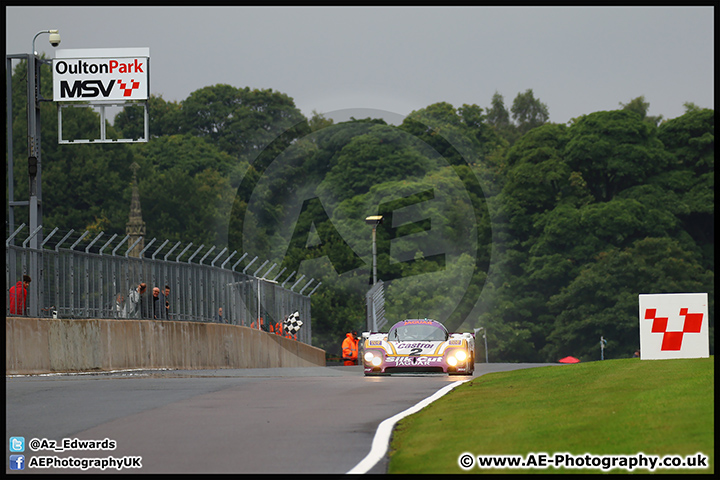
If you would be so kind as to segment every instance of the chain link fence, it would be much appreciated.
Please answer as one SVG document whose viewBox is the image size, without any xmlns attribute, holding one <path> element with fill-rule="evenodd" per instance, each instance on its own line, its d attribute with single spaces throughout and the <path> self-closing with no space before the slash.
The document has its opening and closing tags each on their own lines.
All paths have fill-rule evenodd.
<svg viewBox="0 0 720 480">
<path fill-rule="evenodd" d="M 86 231 L 80 235 L 71 230 L 63 235 L 56 229 L 44 239 L 39 249 L 28 248 L 28 242 L 32 235 L 23 225 L 6 237 L 6 315 L 18 314 L 44 318 L 132 318 L 223 323 L 259 328 L 259 318 L 263 329 L 275 331 L 289 315 L 297 311 L 304 324 L 294 338 L 310 345 L 312 339 L 310 296 L 321 284 L 303 278 L 293 279 L 295 272 L 285 276 L 285 269 L 274 275 L 275 263 L 268 268 L 266 262 L 254 268 L 257 258 L 247 261 L 247 254 L 237 257 L 237 252 L 215 251 L 215 247 L 172 244 L 167 241 L 156 247 L 154 238 L 144 247 L 139 258 L 128 255 L 135 245 L 128 245 L 128 236 L 116 243 L 117 235 L 105 240 L 102 232 L 95 236 Z M 39 278 L 32 278 L 24 305 L 10 300 L 10 289 L 32 272 L 39 272 Z M 134 294 L 141 283 L 146 285 L 145 292 Z M 246 265 L 241 272 L 235 269 L 245 260 Z M 11 303 L 17 306 L 11 312 Z M 160 293 L 154 295 L 156 286 Z"/>
</svg>

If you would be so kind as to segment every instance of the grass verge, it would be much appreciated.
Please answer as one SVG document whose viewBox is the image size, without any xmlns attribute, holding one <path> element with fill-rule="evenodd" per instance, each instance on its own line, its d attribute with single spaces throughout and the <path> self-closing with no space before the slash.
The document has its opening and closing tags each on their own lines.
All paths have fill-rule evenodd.
<svg viewBox="0 0 720 480">
<path fill-rule="evenodd" d="M 457 462 L 461 454 L 467 452 L 475 455 L 522 455 L 542 452 L 552 455 L 565 452 L 575 455 L 635 455 L 641 452 L 646 455 L 694 455 L 700 452 L 708 457 L 708 469 L 656 469 L 655 472 L 714 473 L 714 355 L 707 359 L 641 361 L 637 359 L 611 360 L 563 366 L 542 367 L 483 375 L 459 387 L 421 411 L 402 420 L 396 426 L 390 448 L 389 473 L 464 473 Z M 467 473 L 600 473 L 601 469 L 479 469 L 476 464 Z M 622 469 L 612 469 L 610 473 L 628 473 Z M 639 473 L 648 473 L 648 469 L 635 469 Z"/>
</svg>

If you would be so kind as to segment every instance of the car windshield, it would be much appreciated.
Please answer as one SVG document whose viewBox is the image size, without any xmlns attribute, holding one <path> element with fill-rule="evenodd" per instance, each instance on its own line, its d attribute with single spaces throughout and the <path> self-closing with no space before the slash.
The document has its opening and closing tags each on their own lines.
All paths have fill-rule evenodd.
<svg viewBox="0 0 720 480">
<path fill-rule="evenodd" d="M 406 321 L 395 325 L 388 333 L 388 339 L 391 341 L 446 341 L 448 336 L 444 328 L 435 323 L 409 323 L 413 321 Z"/>
</svg>

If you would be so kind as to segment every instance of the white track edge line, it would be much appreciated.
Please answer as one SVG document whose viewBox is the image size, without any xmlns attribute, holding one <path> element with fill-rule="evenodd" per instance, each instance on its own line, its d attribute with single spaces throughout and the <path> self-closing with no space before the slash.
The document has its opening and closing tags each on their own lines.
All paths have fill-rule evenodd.
<svg viewBox="0 0 720 480">
<path fill-rule="evenodd" d="M 367 456 L 346 474 L 365 474 L 384 457 L 389 447 L 389 443 L 393 428 L 396 423 L 407 416 L 417 412 L 431 403 L 449 392 L 456 387 L 470 380 L 471 379 L 454 382 L 444 387 L 429 397 L 421 401 L 417 404 L 381 422 L 377 430 L 372 443 L 371 449 Z"/>
</svg>

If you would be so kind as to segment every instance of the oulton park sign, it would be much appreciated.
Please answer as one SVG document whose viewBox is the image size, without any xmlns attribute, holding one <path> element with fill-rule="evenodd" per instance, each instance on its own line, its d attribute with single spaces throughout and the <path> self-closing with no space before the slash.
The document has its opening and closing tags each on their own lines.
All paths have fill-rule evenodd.
<svg viewBox="0 0 720 480">
<path fill-rule="evenodd" d="M 107 49 L 61 49 L 57 51 L 53 63 L 53 100 L 57 102 L 97 102 L 108 101 L 121 102 L 138 100 L 144 101 L 149 99 L 149 48 L 109 48 Z"/>
</svg>

